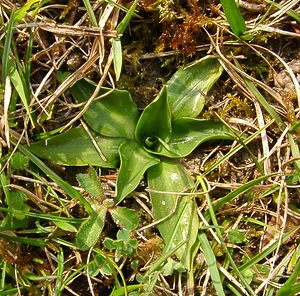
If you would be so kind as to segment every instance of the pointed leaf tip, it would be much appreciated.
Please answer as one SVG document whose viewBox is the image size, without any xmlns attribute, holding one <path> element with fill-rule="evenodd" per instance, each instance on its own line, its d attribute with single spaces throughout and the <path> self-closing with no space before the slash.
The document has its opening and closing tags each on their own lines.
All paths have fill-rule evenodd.
<svg viewBox="0 0 300 296">
<path fill-rule="evenodd" d="M 223 69 L 217 59 L 208 57 L 206 57 L 198 61 L 178 70 L 167 83 L 168 97 L 172 118 L 189 117 L 197 117 L 202 110 L 205 102 L 205 96 L 214 84 L 219 78 L 222 73 Z"/>
<path fill-rule="evenodd" d="M 115 201 L 117 205 L 119 203 L 136 188 L 142 179 L 144 174 L 148 168 L 153 166 L 159 163 L 160 161 L 159 159 L 153 156 L 143 149 L 137 142 L 133 141 L 129 141 L 120 145 L 119 153 L 120 153 L 121 164 L 117 180 L 116 197 Z"/>
<path fill-rule="evenodd" d="M 136 127 L 135 134 L 137 140 L 142 146 L 146 145 L 145 140 L 150 139 L 159 138 L 164 141 L 168 141 L 171 136 L 171 114 L 168 101 L 167 88 L 163 87 L 156 99 L 152 102 L 146 107 L 141 115 Z"/>
</svg>

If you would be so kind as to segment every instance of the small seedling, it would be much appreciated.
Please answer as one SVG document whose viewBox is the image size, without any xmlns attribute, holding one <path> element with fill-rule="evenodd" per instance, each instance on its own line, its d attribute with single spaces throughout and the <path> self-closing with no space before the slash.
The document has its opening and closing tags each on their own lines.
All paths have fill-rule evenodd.
<svg viewBox="0 0 300 296">
<path fill-rule="evenodd" d="M 110 250 L 110 251 L 115 250 L 115 259 L 117 263 L 120 260 L 122 256 L 127 257 L 131 257 L 135 254 L 134 253 L 138 246 L 138 243 L 136 239 L 132 239 L 130 235 L 130 231 L 126 229 L 122 229 L 124 230 L 119 230 L 117 233 L 117 238 L 118 239 L 114 240 L 110 238 L 106 238 L 103 243 L 106 248 Z"/>
<path fill-rule="evenodd" d="M 119 207 L 114 205 L 113 201 L 106 198 L 103 191 L 100 180 L 95 170 L 90 167 L 87 174 L 81 174 L 77 175 L 77 178 L 82 187 L 91 195 L 90 203 L 94 211 L 81 225 L 76 236 L 76 245 L 83 250 L 87 250 L 93 246 L 97 242 L 105 224 L 106 218 L 106 214 L 109 212 L 116 224 L 127 229 L 132 230 L 138 226 L 139 220 L 137 213 L 131 209 Z"/>
</svg>

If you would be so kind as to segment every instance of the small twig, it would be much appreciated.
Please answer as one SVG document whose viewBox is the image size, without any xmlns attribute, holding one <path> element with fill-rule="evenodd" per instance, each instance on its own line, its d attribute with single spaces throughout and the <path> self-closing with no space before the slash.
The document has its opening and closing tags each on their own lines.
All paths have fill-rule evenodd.
<svg viewBox="0 0 300 296">
<path fill-rule="evenodd" d="M 115 30 L 103 31 L 99 30 L 99 28 L 94 28 L 82 26 L 78 26 L 74 25 L 73 26 L 65 25 L 61 25 L 54 23 L 49 23 L 40 22 L 36 23 L 32 23 L 22 24 L 16 26 L 17 29 L 32 28 L 39 28 L 43 30 L 61 35 L 70 36 L 86 36 L 97 37 L 101 36 L 110 37 L 115 37 L 118 35 L 117 34 Z"/>
</svg>

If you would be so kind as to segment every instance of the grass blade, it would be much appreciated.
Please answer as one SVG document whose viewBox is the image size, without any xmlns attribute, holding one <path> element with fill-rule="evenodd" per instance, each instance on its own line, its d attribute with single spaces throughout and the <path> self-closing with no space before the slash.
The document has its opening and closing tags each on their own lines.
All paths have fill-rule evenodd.
<svg viewBox="0 0 300 296">
<path fill-rule="evenodd" d="M 9 235 L 5 233 L 0 233 L 0 238 L 2 238 L 6 240 L 17 242 L 33 246 L 40 247 L 42 248 L 47 246 L 47 242 L 43 241 L 45 240 L 29 238 L 25 237 L 21 237 L 13 235 Z"/>
<path fill-rule="evenodd" d="M 200 241 L 202 250 L 210 273 L 211 279 L 218 295 L 221 296 L 225 295 L 223 288 L 223 286 L 219 271 L 217 265 L 216 257 L 215 256 L 211 246 L 208 240 L 204 231 L 200 231 L 198 237 Z"/>
<path fill-rule="evenodd" d="M 22 80 L 22 76 L 11 59 L 9 57 L 7 65 L 7 73 L 24 106 L 26 110 L 33 128 L 35 127 L 35 124 L 31 114 L 31 112 L 28 105 L 30 101 L 29 94 L 29 92 L 27 88 L 27 85 L 24 78 L 24 76 Z"/>
<path fill-rule="evenodd" d="M 253 186 L 257 185 L 263 181 L 268 179 L 273 176 L 277 175 L 277 173 L 276 173 L 269 175 L 265 175 L 256 179 L 252 180 L 241 186 L 235 190 L 231 192 L 225 196 L 216 201 L 216 202 L 213 206 L 214 211 L 216 211 L 222 207 L 222 206 L 231 201 L 240 195 L 253 188 Z M 204 216 L 207 220 L 209 214 L 207 211 Z"/>
<path fill-rule="evenodd" d="M 118 25 L 116 29 L 119 36 L 123 34 L 127 27 L 131 19 L 134 14 L 134 12 L 137 6 L 137 4 L 139 0 L 135 0 L 130 8 L 127 12 L 125 16 L 122 20 Z"/>
<path fill-rule="evenodd" d="M 244 145 L 246 145 L 256 138 L 263 130 L 268 128 L 273 122 L 273 121 L 268 122 L 265 126 L 258 130 L 254 133 L 244 140 L 240 139 L 240 141 L 243 141 L 243 143 L 238 145 L 227 153 L 227 154 L 222 157 L 207 169 L 203 174 L 203 176 L 205 176 L 212 172 L 215 169 L 223 162 L 228 159 L 240 150 L 246 146 Z"/>
<path fill-rule="evenodd" d="M 236 3 L 234 0 L 221 0 L 222 7 L 226 17 L 229 23 L 233 33 L 239 36 L 243 34 L 246 30 L 246 24 Z"/>
<path fill-rule="evenodd" d="M 255 97 L 257 100 L 269 114 L 274 120 L 280 129 L 284 130 L 286 127 L 285 123 L 282 121 L 280 117 L 275 110 L 271 107 L 269 103 L 259 91 L 251 80 L 245 76 L 243 76 L 243 78 L 250 91 Z M 243 70 L 240 64 L 236 61 L 235 62 L 236 66 L 241 70 L 243 71 Z"/>
<path fill-rule="evenodd" d="M 122 47 L 120 38 L 113 38 L 112 42 L 114 58 L 113 60 L 114 70 L 116 78 L 116 81 L 118 81 L 120 77 L 122 68 Z"/>
<path fill-rule="evenodd" d="M 293 229 L 287 233 L 283 235 L 282 239 L 283 240 L 274 242 L 272 245 L 257 255 L 253 257 L 248 261 L 241 266 L 240 265 L 239 269 L 241 272 L 249 268 L 250 268 L 257 263 L 265 258 L 277 248 L 280 243 L 282 244 L 283 243 L 287 240 L 295 233 L 300 229 L 300 226 Z"/>
<path fill-rule="evenodd" d="M 43 214 L 31 212 L 28 212 L 24 213 L 23 211 L 12 209 L 1 207 L 0 208 L 0 212 L 6 212 L 19 215 L 23 214 L 23 215 L 34 218 L 47 220 L 55 222 L 67 222 L 77 224 L 81 223 L 83 220 L 83 218 L 77 218 L 63 217 L 47 214 Z"/>
<path fill-rule="evenodd" d="M 118 81 L 120 77 L 122 68 L 122 47 L 120 38 L 126 29 L 130 21 L 134 14 L 134 12 L 137 6 L 138 0 L 135 0 L 130 8 L 127 12 L 125 16 L 116 28 L 117 34 L 118 34 L 117 38 L 113 38 L 113 49 L 114 57 L 113 62 L 116 79 L 116 81 Z"/>
<path fill-rule="evenodd" d="M 294 10 L 293 9 L 289 9 L 286 13 L 288 15 L 296 20 L 296 21 L 300 23 L 300 14 Z M 272 6 L 278 9 L 279 10 L 283 8 L 283 5 L 279 3 L 274 2 L 276 1 L 269 0 L 265 0 L 265 2 L 271 4 L 271 6 Z M 284 3 L 283 1 L 282 3 Z"/>
<path fill-rule="evenodd" d="M 77 191 L 68 183 L 62 179 L 55 173 L 50 169 L 38 158 L 22 145 L 18 145 L 18 149 L 25 155 L 51 179 L 59 186 L 71 197 L 78 200 L 85 208 L 86 211 L 90 214 L 94 213 L 94 211 L 91 206 L 81 194 Z"/>
<path fill-rule="evenodd" d="M 210 215 L 210 218 L 215 229 L 216 229 L 216 233 L 224 250 L 231 265 L 233 270 L 238 277 L 240 281 L 243 285 L 250 295 L 254 296 L 256 295 L 252 288 L 250 286 L 245 278 L 241 272 L 236 265 L 229 251 L 225 242 L 224 241 L 220 228 L 217 221 L 216 217 L 208 191 L 207 187 L 204 181 L 201 177 L 198 177 L 196 183 L 201 186 L 204 192 L 207 192 L 204 194 L 205 196 L 208 208 L 208 211 Z"/>
<path fill-rule="evenodd" d="M 14 9 L 11 13 L 11 15 L 6 29 L 5 36 L 5 40 L 4 47 L 2 55 L 2 83 L 4 83 L 8 74 L 8 68 L 9 54 L 11 47 L 11 43 L 13 39 L 13 35 L 14 17 L 15 12 Z"/>
<path fill-rule="evenodd" d="M 96 17 L 94 13 L 93 8 L 89 0 L 83 0 L 83 2 L 84 4 L 91 21 L 92 25 L 95 27 L 97 27 L 98 26 Z"/>
<path fill-rule="evenodd" d="M 60 247 L 58 251 L 57 258 L 57 275 L 54 293 L 54 296 L 59 296 L 60 294 L 61 296 L 60 291 L 63 281 L 64 262 L 64 256 L 63 249 Z"/>
<path fill-rule="evenodd" d="M 278 291 L 277 296 L 293 295 L 300 291 L 300 283 L 296 284 L 295 283 L 297 280 L 297 278 L 300 274 L 300 261 L 299 259 L 293 272 L 285 283 Z"/>
</svg>

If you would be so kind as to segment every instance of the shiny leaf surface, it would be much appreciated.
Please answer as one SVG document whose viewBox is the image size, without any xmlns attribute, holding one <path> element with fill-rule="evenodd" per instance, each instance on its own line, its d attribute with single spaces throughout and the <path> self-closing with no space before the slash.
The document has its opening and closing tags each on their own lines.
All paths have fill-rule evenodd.
<svg viewBox="0 0 300 296">
<path fill-rule="evenodd" d="M 235 137 L 231 130 L 227 127 L 224 123 L 210 120 L 201 120 L 190 118 L 180 118 L 172 121 L 172 126 L 173 130 L 172 137 L 169 143 L 170 149 L 176 153 L 181 157 L 184 157 L 191 153 L 198 145 L 207 141 L 214 140 L 233 140 Z"/>
<path fill-rule="evenodd" d="M 87 134 L 82 127 L 78 127 L 70 130 L 64 133 L 52 137 L 46 141 L 42 141 L 32 144 L 29 148 L 29 150 L 40 157 L 47 159 L 61 165 L 74 166 L 81 166 L 92 165 L 113 168 L 117 167 L 119 163 L 119 158 L 118 151 L 119 145 L 125 140 L 122 138 L 108 138 L 97 135 L 96 134 L 95 139 L 106 159 L 106 162 L 101 158 Z"/>
<path fill-rule="evenodd" d="M 222 73 L 223 69 L 216 58 L 204 58 L 184 68 L 179 69 L 167 83 L 168 96 L 171 112 L 173 118 L 188 117 L 197 117 L 203 108 L 205 100 L 205 96 Z"/>
<path fill-rule="evenodd" d="M 158 143 L 157 143 L 155 139 L 159 138 L 165 141 L 169 140 L 171 136 L 171 115 L 169 107 L 166 88 L 164 87 L 161 91 L 156 99 L 146 107 L 141 115 L 136 127 L 136 131 L 135 132 L 136 138 L 140 144 L 147 147 L 147 148 L 155 150 Z M 154 143 L 151 148 L 151 143 L 152 139 Z M 148 139 L 151 142 L 146 143 Z"/>
<path fill-rule="evenodd" d="M 210 120 L 201 120 L 185 117 L 187 118 L 181 118 L 175 119 L 172 123 L 172 136 L 169 142 L 167 143 L 157 145 L 156 151 L 146 150 L 151 153 L 172 158 L 179 158 L 184 157 L 188 155 L 199 145 L 207 141 L 216 140 L 233 140 L 235 137 L 231 130 L 227 126 L 221 122 L 214 121 Z"/>
<path fill-rule="evenodd" d="M 163 160 L 161 163 L 149 169 L 147 173 L 148 177 L 148 185 L 151 191 L 150 192 L 153 213 L 156 221 L 166 217 L 166 219 L 157 226 L 165 242 L 166 246 L 164 252 L 167 252 L 183 242 L 187 242 L 177 250 L 176 255 L 188 270 L 191 266 L 192 248 L 197 238 L 199 224 L 195 201 L 191 196 L 183 195 L 179 194 L 185 192 L 193 186 L 193 180 L 180 163 L 173 160 Z"/>
<path fill-rule="evenodd" d="M 129 92 L 122 90 L 114 90 L 106 88 L 102 88 L 97 96 L 104 96 L 99 99 L 94 101 L 83 116 L 89 127 L 99 134 L 110 137 L 115 137 L 134 138 L 134 132 L 138 117 L 138 110 L 136 105 L 133 101 Z M 71 94 L 78 103 L 85 103 L 91 96 L 95 89 L 95 85 L 83 79 L 74 84 L 70 89 Z"/>
<path fill-rule="evenodd" d="M 148 168 L 152 167 L 161 161 L 147 152 L 136 142 L 132 141 L 124 142 L 120 147 L 120 154 L 121 164 L 120 169 L 117 180 L 117 189 L 115 202 L 118 204 L 129 194 L 136 188 L 142 179 L 144 174 Z"/>
</svg>

